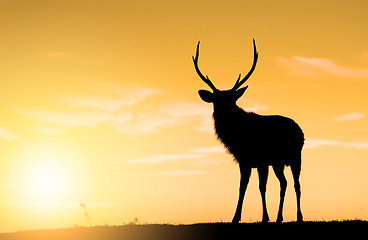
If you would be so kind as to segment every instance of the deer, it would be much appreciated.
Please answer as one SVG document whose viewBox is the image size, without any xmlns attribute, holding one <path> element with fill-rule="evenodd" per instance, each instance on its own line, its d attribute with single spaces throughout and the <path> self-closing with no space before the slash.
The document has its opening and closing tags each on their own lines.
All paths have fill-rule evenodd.
<svg viewBox="0 0 368 240">
<path fill-rule="evenodd" d="M 260 115 L 253 112 L 248 112 L 239 107 L 236 103 L 239 98 L 243 95 L 248 86 L 240 88 L 249 78 L 254 71 L 257 63 L 258 57 L 255 40 L 253 38 L 253 43 L 254 55 L 253 64 L 249 72 L 241 79 L 240 73 L 233 87 L 228 90 L 218 90 L 210 80 L 208 75 L 204 76 L 201 72 L 198 65 L 200 40 L 196 49 L 196 56 L 192 58 L 196 72 L 200 78 L 205 83 L 211 88 L 212 92 L 207 90 L 199 90 L 198 93 L 200 97 L 204 102 L 213 104 L 213 112 L 212 116 L 214 123 L 214 129 L 218 140 L 220 140 L 228 152 L 232 155 L 239 166 L 240 176 L 239 197 L 232 223 L 239 223 L 241 220 L 243 201 L 251 173 L 252 168 L 256 168 L 258 173 L 259 181 L 259 190 L 261 195 L 263 212 L 261 221 L 265 223 L 270 222 L 266 204 L 266 190 L 269 168 L 271 165 L 280 185 L 280 199 L 278 213 L 276 222 L 282 222 L 284 201 L 287 183 L 284 173 L 285 166 L 290 166 L 293 178 L 297 204 L 297 221 L 302 223 L 303 219 L 300 203 L 301 193 L 301 188 L 299 179 L 301 170 L 301 156 L 304 143 L 304 133 L 296 122 L 290 118 L 278 115 Z"/>
</svg>

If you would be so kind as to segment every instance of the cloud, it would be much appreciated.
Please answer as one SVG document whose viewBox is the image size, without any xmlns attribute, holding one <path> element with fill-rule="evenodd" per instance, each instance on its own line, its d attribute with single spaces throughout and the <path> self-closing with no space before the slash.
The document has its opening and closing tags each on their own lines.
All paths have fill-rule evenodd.
<svg viewBox="0 0 368 240">
<path fill-rule="evenodd" d="M 292 57 L 279 57 L 275 60 L 291 73 L 302 77 L 315 78 L 323 76 L 329 76 L 345 78 L 349 78 L 364 79 L 368 78 L 368 68 L 354 68 L 340 65 L 331 60 L 327 59 L 315 58 L 308 58 L 300 56 L 296 56 Z"/>
<path fill-rule="evenodd" d="M 167 172 L 162 172 L 161 175 L 166 176 L 180 176 L 197 175 L 201 175 L 206 173 L 202 171 L 189 170 L 175 169 L 177 170 L 165 171 Z"/>
<path fill-rule="evenodd" d="M 146 87 L 125 87 L 115 84 L 96 82 L 86 82 L 86 85 L 93 85 L 93 88 L 100 92 L 99 96 L 94 95 L 79 97 L 71 97 L 58 99 L 58 102 L 63 104 L 63 108 L 69 107 L 69 110 L 40 110 L 25 108 L 16 108 L 15 111 L 19 114 L 27 115 L 30 118 L 41 123 L 38 128 L 39 133 L 50 135 L 57 135 L 63 132 L 62 127 L 95 127 L 101 124 L 107 124 L 116 129 L 131 134 L 137 134 L 158 132 L 158 129 L 164 126 L 172 126 L 173 120 L 164 116 L 161 116 L 155 113 L 135 113 L 129 106 L 137 104 L 145 100 L 151 96 L 162 93 L 162 91 L 154 88 Z M 103 96 L 108 94 L 109 97 Z"/>
<path fill-rule="evenodd" d="M 27 115 L 31 118 L 38 121 L 49 124 L 53 124 L 62 127 L 76 127 L 80 126 L 87 127 L 94 127 L 102 123 L 109 122 L 118 122 L 116 123 L 127 121 L 133 118 L 131 114 L 126 112 L 114 113 L 109 113 L 98 111 L 50 111 L 42 110 L 20 109 L 15 110 L 17 113 Z"/>
<path fill-rule="evenodd" d="M 181 160 L 191 160 L 184 163 L 197 166 L 200 165 L 218 165 L 223 163 L 218 161 L 208 159 L 207 156 L 212 154 L 225 153 L 225 149 L 221 146 L 212 146 L 210 147 L 204 147 L 188 149 L 186 153 L 172 154 L 157 154 L 138 158 L 121 160 L 121 161 L 128 162 L 136 164 L 158 164 L 177 163 Z M 130 177 L 142 176 L 142 174 L 146 176 L 180 176 L 199 175 L 206 174 L 206 172 L 200 170 L 194 169 L 174 169 L 166 171 L 160 172 L 140 173 L 133 172 L 129 172 L 123 175 Z"/>
<path fill-rule="evenodd" d="M 125 173 L 124 176 L 131 177 L 151 176 L 182 176 L 201 175 L 206 174 L 206 172 L 197 170 L 190 170 L 178 169 L 174 169 L 172 170 L 160 172 L 141 173 L 131 172 Z"/>
<path fill-rule="evenodd" d="M 160 130 L 163 128 L 171 127 L 178 124 L 179 120 L 174 118 L 163 115 L 156 113 L 139 113 L 132 121 L 120 122 L 111 123 L 112 127 L 120 131 L 133 135 L 140 135 L 145 134 L 160 133 Z"/>
<path fill-rule="evenodd" d="M 64 100 L 65 102 L 74 107 L 78 107 L 83 108 L 81 107 L 96 109 L 102 110 L 108 112 L 113 112 L 118 110 L 122 107 L 127 105 L 131 105 L 128 99 L 114 99 L 103 97 L 86 97 L 80 98 L 76 97 L 74 98 L 68 98 Z"/>
<path fill-rule="evenodd" d="M 161 91 L 155 88 L 143 87 L 128 87 L 124 88 L 120 86 L 108 86 L 110 87 L 114 87 L 114 94 L 119 96 L 115 98 L 109 97 L 103 97 L 99 96 L 99 97 L 94 96 L 84 97 L 71 97 L 63 99 L 62 101 L 68 104 L 73 107 L 83 108 L 89 108 L 101 110 L 108 112 L 114 112 L 119 110 L 123 107 L 127 106 L 131 106 L 140 102 L 151 96 L 163 93 Z"/>
<path fill-rule="evenodd" d="M 8 142 L 15 140 L 18 138 L 18 135 L 8 130 L 7 130 L 0 126 L 0 138 Z"/>
<path fill-rule="evenodd" d="M 64 133 L 64 132 L 61 128 L 49 126 L 47 125 L 39 125 L 38 128 L 38 132 L 45 135 L 60 135 Z"/>
<path fill-rule="evenodd" d="M 79 110 L 73 109 L 69 111 L 53 111 L 19 108 L 15 110 L 19 114 L 27 115 L 30 118 L 43 124 L 38 129 L 40 133 L 56 135 L 62 133 L 62 129 L 59 127 L 95 127 L 101 124 L 107 124 L 118 131 L 133 135 L 140 135 L 145 134 L 160 133 L 161 129 L 170 127 L 184 123 L 184 122 L 188 120 L 178 116 L 171 116 L 156 110 L 148 112 L 140 112 L 136 113 L 132 111 L 126 111 L 120 110 L 116 112 L 109 112 L 101 110 L 89 110 L 83 109 Z"/>
<path fill-rule="evenodd" d="M 159 163 L 174 162 L 178 160 L 195 159 L 203 157 L 205 155 L 199 154 L 163 154 L 161 155 L 153 155 L 145 157 L 127 160 L 127 162 L 138 163 L 150 163 L 155 164 Z"/>
<path fill-rule="evenodd" d="M 188 117 L 207 116 L 211 116 L 212 112 L 213 112 L 211 107 L 210 107 L 205 104 L 200 104 L 188 102 L 173 102 L 175 103 L 171 103 L 161 106 L 160 111 L 165 113 L 170 116 L 177 117 Z"/>
<path fill-rule="evenodd" d="M 182 123 L 186 121 L 197 121 L 197 124 L 195 124 L 193 129 L 197 131 L 208 132 L 213 132 L 213 123 L 212 119 L 213 107 L 207 104 L 202 104 L 187 102 L 174 102 L 176 103 L 165 104 L 161 109 L 161 111 L 171 117 L 175 118 L 178 123 Z"/>
<path fill-rule="evenodd" d="M 333 140 L 313 139 L 307 139 L 306 141 L 305 139 L 305 144 L 304 148 L 307 149 L 312 149 L 324 146 L 341 147 L 355 149 L 368 149 L 368 141 L 358 142 L 342 142 Z"/>
<path fill-rule="evenodd" d="M 224 147 L 220 145 L 218 146 L 207 147 L 195 148 L 189 149 L 188 152 L 197 153 L 225 153 L 226 151 Z"/>
<path fill-rule="evenodd" d="M 152 155 L 140 158 L 136 158 L 127 160 L 125 160 L 126 162 L 139 163 L 153 163 L 155 164 L 171 162 L 175 162 L 179 160 L 186 160 L 190 159 L 197 160 L 192 163 L 198 163 L 197 159 L 202 159 L 202 160 L 207 156 L 211 154 L 225 153 L 226 151 L 223 146 L 219 145 L 219 146 L 204 147 L 194 148 L 188 149 L 186 153 L 172 154 L 162 154 Z M 205 160 L 204 162 L 213 164 L 213 161 L 211 161 Z"/>
<path fill-rule="evenodd" d="M 13 203 L 9 206 L 22 207 L 31 207 L 31 208 L 35 207 L 39 207 L 62 208 L 74 208 L 81 207 L 80 203 L 72 202 L 51 202 L 47 203 L 43 202 L 33 202 L 35 203 L 27 202 L 22 202 L 20 203 Z M 116 202 L 94 202 L 88 204 L 88 208 L 100 208 L 116 206 L 122 205 L 120 203 Z"/>
<path fill-rule="evenodd" d="M 350 114 L 343 115 L 338 117 L 333 120 L 337 121 L 349 121 L 358 120 L 363 118 L 367 115 L 364 113 L 348 113 Z"/>
<path fill-rule="evenodd" d="M 118 130 L 129 134 L 138 135 L 150 133 L 159 133 L 164 128 L 166 128 L 181 125 L 186 125 L 191 122 L 195 127 L 192 129 L 197 130 L 201 130 L 206 127 L 202 126 L 205 122 L 212 130 L 211 116 L 212 112 L 211 108 L 206 105 L 188 102 L 173 102 L 160 105 L 155 109 L 151 109 L 151 112 L 142 112 L 138 113 L 136 117 L 132 121 L 128 122 L 124 122 L 116 124 L 111 125 Z"/>
<path fill-rule="evenodd" d="M 200 119 L 200 124 L 194 128 L 196 130 L 201 132 L 214 133 L 214 125 L 212 117 L 211 118 L 212 114 L 211 116 L 204 117 Z"/>
</svg>

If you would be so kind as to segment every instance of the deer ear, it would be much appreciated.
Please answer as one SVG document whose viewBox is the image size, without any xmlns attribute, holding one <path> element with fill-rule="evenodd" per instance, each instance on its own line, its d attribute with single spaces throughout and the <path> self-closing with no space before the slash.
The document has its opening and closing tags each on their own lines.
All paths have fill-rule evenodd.
<svg viewBox="0 0 368 240">
<path fill-rule="evenodd" d="M 235 93 L 236 100 L 237 99 L 238 99 L 243 95 L 245 91 L 248 87 L 247 85 L 246 87 L 238 89 Z"/>
<path fill-rule="evenodd" d="M 209 91 L 205 90 L 199 90 L 198 93 L 199 94 L 201 99 L 206 102 L 208 103 L 212 103 L 213 101 L 213 93 Z"/>
</svg>

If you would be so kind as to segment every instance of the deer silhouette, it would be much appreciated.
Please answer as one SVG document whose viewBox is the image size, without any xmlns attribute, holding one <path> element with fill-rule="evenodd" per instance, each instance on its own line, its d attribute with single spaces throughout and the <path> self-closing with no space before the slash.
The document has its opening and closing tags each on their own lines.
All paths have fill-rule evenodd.
<svg viewBox="0 0 368 240">
<path fill-rule="evenodd" d="M 208 76 L 204 76 L 199 69 L 198 65 L 199 49 L 200 42 L 197 43 L 196 55 L 193 59 L 195 69 L 200 78 L 212 89 L 212 91 L 200 90 L 198 92 L 202 100 L 208 103 L 213 103 L 214 109 L 213 115 L 214 123 L 214 127 L 217 137 L 224 145 L 228 152 L 232 154 L 239 165 L 240 171 L 240 178 L 239 197 L 234 217 L 231 223 L 238 223 L 241 219 L 242 208 L 244 197 L 251 173 L 251 168 L 257 168 L 259 179 L 259 188 L 262 200 L 263 215 L 262 216 L 262 222 L 268 222 L 269 218 L 266 205 L 266 187 L 268 176 L 269 167 L 271 165 L 280 183 L 280 200 L 277 218 L 277 222 L 283 222 L 283 207 L 287 181 L 284 175 L 284 170 L 285 166 L 290 166 L 293 175 L 297 204 L 297 221 L 302 222 L 303 218 L 300 205 L 301 192 L 299 179 L 301 168 L 301 153 L 304 142 L 304 135 L 298 124 L 291 119 L 283 116 L 275 115 L 261 115 L 251 112 L 247 112 L 237 106 L 236 102 L 244 93 L 248 86 L 240 88 L 252 74 L 255 68 L 258 58 L 258 53 L 256 47 L 255 41 L 253 38 L 254 56 L 253 64 L 247 75 L 241 79 L 241 73 L 233 86 L 230 90 L 218 90 L 210 80 Z"/>
</svg>

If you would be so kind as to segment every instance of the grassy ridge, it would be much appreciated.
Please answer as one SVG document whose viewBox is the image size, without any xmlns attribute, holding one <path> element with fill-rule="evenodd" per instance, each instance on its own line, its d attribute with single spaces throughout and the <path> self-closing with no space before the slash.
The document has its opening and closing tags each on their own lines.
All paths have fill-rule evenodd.
<svg viewBox="0 0 368 240">
<path fill-rule="evenodd" d="M 317 239 L 328 238 L 326 239 L 336 238 L 340 239 L 345 238 L 353 239 L 358 238 L 366 238 L 366 234 L 368 229 L 368 221 L 349 220 L 347 221 L 313 222 L 296 223 L 294 222 L 280 224 L 274 223 L 263 224 L 261 223 L 243 223 L 239 224 L 219 223 L 198 224 L 188 225 L 135 225 L 113 226 L 79 227 L 64 229 L 42 230 L 0 234 L 0 240 L 57 240 L 61 239 L 76 240 L 88 239 L 89 240 L 113 240 L 117 239 L 140 240 L 147 240 L 145 239 L 155 240 L 176 239 L 174 240 L 186 239 L 190 240 L 203 239 L 258 239 L 273 238 L 283 239 L 312 238 Z"/>
</svg>

